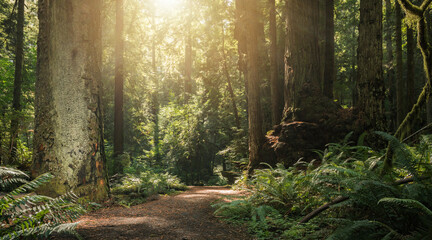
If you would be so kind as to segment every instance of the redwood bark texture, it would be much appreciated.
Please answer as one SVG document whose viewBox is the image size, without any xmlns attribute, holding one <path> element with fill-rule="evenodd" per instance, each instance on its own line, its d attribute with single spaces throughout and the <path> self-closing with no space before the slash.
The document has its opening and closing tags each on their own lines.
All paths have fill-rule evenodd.
<svg viewBox="0 0 432 240">
<path fill-rule="evenodd" d="M 35 101 L 35 119 L 34 158 L 32 172 L 34 177 L 45 172 L 50 172 L 56 176 L 49 185 L 41 190 L 42 193 L 56 196 L 72 190 L 76 193 L 88 195 L 92 201 L 101 201 L 107 197 L 108 191 L 103 142 L 103 125 L 101 107 L 101 18 L 101 0 L 39 0 L 39 14 L 40 28 L 38 40 L 38 61 L 37 66 L 38 74 L 36 84 Z"/>
<path fill-rule="evenodd" d="M 363 115 L 366 125 L 376 130 L 386 130 L 386 124 L 384 114 L 385 86 L 384 87 L 382 64 L 383 59 L 382 38 L 382 1 L 370 0 L 361 0 L 360 5 L 359 43 L 358 50 L 358 85 L 359 99 L 358 106 Z"/>
<path fill-rule="evenodd" d="M 303 121 L 314 122 L 318 121 L 323 113 L 332 109 L 330 101 L 322 98 L 320 70 L 320 58 L 318 41 L 319 23 L 319 18 L 318 14 L 319 8 L 319 1 L 313 0 L 286 0 L 286 30 L 285 75 L 284 92 L 285 90 L 285 98 L 284 121 Z"/>
<path fill-rule="evenodd" d="M 124 7 L 123 0 L 116 0 L 116 15 L 115 38 L 115 86 L 114 109 L 114 153 L 115 159 L 114 168 L 116 173 L 123 173 L 123 167 L 121 161 L 118 157 L 119 155 L 123 154 L 124 148 L 124 90 L 124 40 L 123 36 L 124 28 Z"/>
</svg>

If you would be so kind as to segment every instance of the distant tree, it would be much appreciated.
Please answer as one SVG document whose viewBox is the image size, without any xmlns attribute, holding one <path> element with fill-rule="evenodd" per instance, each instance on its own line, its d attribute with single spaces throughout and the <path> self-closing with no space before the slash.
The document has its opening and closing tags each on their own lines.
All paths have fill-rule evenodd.
<svg viewBox="0 0 432 240">
<path fill-rule="evenodd" d="M 11 126 L 10 153 L 11 151 L 9 162 L 10 163 L 15 160 L 16 156 L 17 148 L 17 141 L 19 136 L 20 116 L 22 107 L 21 105 L 22 85 L 23 81 L 24 53 L 24 17 L 25 0 L 18 0 L 18 13 L 16 35 L 15 65 L 14 85 L 13 96 L 13 101 L 12 105 L 13 111 L 11 122 Z"/>
<path fill-rule="evenodd" d="M 416 46 L 414 36 L 414 29 L 407 25 L 407 30 L 406 35 L 407 41 L 406 46 L 407 50 L 406 69 L 407 67 L 406 78 L 406 90 L 405 109 L 405 113 L 409 112 L 412 108 L 416 100 L 415 91 L 415 68 L 414 70 L 415 62 L 415 48 Z"/>
<path fill-rule="evenodd" d="M 391 0 L 385 0 L 385 16 L 386 20 L 385 35 L 386 51 L 387 55 L 386 64 L 386 73 L 387 87 L 389 90 L 389 97 L 388 95 L 389 103 L 389 109 L 390 114 L 389 119 L 389 130 L 394 130 L 396 127 L 396 118 L 397 114 L 395 110 L 396 110 L 395 102 L 396 96 L 395 92 L 396 86 L 395 81 L 394 60 L 394 56 L 393 39 L 392 37 L 394 32 L 394 28 L 393 9 Z"/>
<path fill-rule="evenodd" d="M 359 41 L 358 52 L 358 85 L 359 98 L 358 106 L 362 113 L 363 111 L 367 126 L 377 130 L 385 130 L 386 128 L 384 113 L 385 85 L 384 85 L 382 63 L 383 59 L 382 38 L 382 1 L 370 0 L 360 0 L 360 7 Z"/>
<path fill-rule="evenodd" d="M 115 38 L 115 78 L 114 117 L 114 155 L 115 161 L 114 168 L 115 172 L 119 173 L 123 173 L 123 167 L 121 161 L 119 157 L 123 153 L 124 149 L 124 91 L 123 93 L 124 85 L 124 38 L 123 34 L 124 30 L 124 4 L 123 0 L 116 0 L 115 4 L 116 6 L 116 15 Z"/>
<path fill-rule="evenodd" d="M 37 65 L 38 73 L 36 85 L 34 152 L 32 175 L 35 177 L 45 172 L 51 172 L 55 177 L 47 187 L 43 188 L 42 193 L 53 195 L 63 194 L 71 190 L 78 194 L 84 194 L 94 201 L 102 201 L 107 197 L 108 187 L 105 163 L 101 101 L 101 68 L 102 60 L 101 27 L 101 0 L 75 0 L 71 1 L 59 0 L 54 1 L 46 0 L 39 0 L 39 17 L 40 23 L 38 43 L 38 61 Z"/>
<path fill-rule="evenodd" d="M 325 39 L 325 57 L 324 78 L 323 91 L 324 95 L 333 100 L 333 85 L 335 78 L 335 42 L 334 38 L 335 34 L 334 27 L 334 0 L 326 0 L 325 3 L 326 21 Z"/>
<path fill-rule="evenodd" d="M 283 109 L 283 85 L 281 80 L 279 76 L 278 57 L 277 34 L 277 28 L 276 13 L 275 0 L 269 0 L 269 4 L 270 40 L 270 73 L 271 95 L 271 100 L 272 124 L 275 125 L 279 124 L 281 122 Z"/>
<path fill-rule="evenodd" d="M 232 84 L 232 80 L 230 75 L 228 66 L 227 61 L 227 57 L 225 51 L 225 28 L 222 22 L 222 48 L 223 66 L 223 70 L 227 80 L 227 88 L 229 92 L 231 100 L 231 102 L 233 110 L 233 114 L 235 118 L 236 127 L 240 130 L 240 118 L 238 112 L 235 96 Z"/>
<path fill-rule="evenodd" d="M 192 18 L 193 20 L 192 11 L 193 5 L 192 1 L 187 1 L 187 6 L 189 10 L 189 11 L 186 22 L 185 43 L 185 61 L 184 59 L 185 69 L 184 85 L 185 91 L 185 100 L 189 99 L 189 98 L 192 93 L 193 84 L 192 81 L 192 68 L 193 64 L 192 53 L 192 30 L 191 32 L 192 24 Z"/>
<path fill-rule="evenodd" d="M 405 96 L 406 85 L 403 78 L 403 62 L 402 39 L 402 11 L 399 3 L 396 2 L 395 12 L 396 40 L 396 98 L 397 120 L 397 125 L 399 126 L 403 120 L 405 113 L 404 102 Z"/>
</svg>

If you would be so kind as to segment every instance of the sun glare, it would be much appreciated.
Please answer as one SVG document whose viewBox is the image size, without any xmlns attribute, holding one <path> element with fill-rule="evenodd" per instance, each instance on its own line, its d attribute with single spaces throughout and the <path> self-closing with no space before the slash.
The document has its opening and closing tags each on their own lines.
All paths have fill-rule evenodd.
<svg viewBox="0 0 432 240">
<path fill-rule="evenodd" d="M 161 11 L 171 11 L 176 9 L 179 7 L 182 0 L 154 0 L 155 2 L 156 7 Z"/>
</svg>

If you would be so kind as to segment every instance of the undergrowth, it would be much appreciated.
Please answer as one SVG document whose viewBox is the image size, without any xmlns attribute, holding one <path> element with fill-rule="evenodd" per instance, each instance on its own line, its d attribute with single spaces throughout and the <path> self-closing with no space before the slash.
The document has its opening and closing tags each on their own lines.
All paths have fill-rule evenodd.
<svg viewBox="0 0 432 240">
<path fill-rule="evenodd" d="M 246 190 L 250 192 L 249 197 L 243 200 L 217 204 L 215 214 L 235 223 L 248 225 L 250 232 L 260 239 L 385 239 L 432 239 L 432 187 L 431 148 L 432 136 L 423 136 L 418 144 L 411 147 L 402 143 L 390 135 L 382 132 L 377 132 L 381 137 L 390 142 L 394 156 L 394 169 L 385 175 L 381 172 L 383 153 L 362 145 L 361 139 L 354 147 L 348 140 L 350 135 L 340 144 L 333 143 L 328 145 L 326 150 L 320 153 L 321 165 L 299 161 L 295 166 L 288 168 L 278 164 L 275 168 L 256 170 L 253 176 L 247 182 Z M 344 201 L 331 205 L 328 209 L 305 223 L 299 223 L 306 215 L 323 205 L 339 197 L 344 197 Z"/>
<path fill-rule="evenodd" d="M 183 191 L 187 189 L 187 186 L 181 182 L 179 178 L 168 173 L 151 168 L 143 169 L 139 172 L 128 173 L 123 176 L 118 181 L 114 182 L 111 190 L 115 197 L 117 202 L 121 205 L 127 206 L 136 205 L 147 201 L 148 197 L 158 194 L 171 194 L 179 191 Z"/>
<path fill-rule="evenodd" d="M 78 198 L 74 193 L 70 192 L 56 198 L 35 194 L 34 191 L 41 186 L 49 182 L 54 177 L 49 173 L 44 174 L 30 181 L 28 176 L 23 172 L 12 168 L 0 167 L 0 192 L 4 194 L 0 198 L 0 240 L 13 239 L 26 239 L 45 238 L 54 233 L 69 233 L 80 239 L 79 235 L 74 231 L 78 223 L 73 223 L 77 218 L 85 212 L 84 208 L 80 205 L 76 203 Z"/>
</svg>

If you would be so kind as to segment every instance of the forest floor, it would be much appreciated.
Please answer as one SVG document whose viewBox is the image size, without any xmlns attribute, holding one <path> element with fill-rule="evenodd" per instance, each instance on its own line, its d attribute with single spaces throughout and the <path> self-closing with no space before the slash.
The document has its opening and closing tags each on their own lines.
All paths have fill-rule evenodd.
<svg viewBox="0 0 432 240">
<path fill-rule="evenodd" d="M 128 208 L 120 206 L 115 206 L 101 209 L 90 213 L 84 216 L 79 220 L 78 233 L 85 239 L 103 240 L 108 239 L 124 240 L 159 239 L 194 240 L 205 240 L 210 239 L 219 240 L 234 239 L 242 240 L 253 239 L 247 233 L 246 229 L 239 226 L 230 225 L 221 221 L 212 214 L 214 210 L 210 205 L 224 198 L 231 199 L 238 197 L 246 193 L 235 191 L 222 187 L 191 187 L 186 191 L 174 196 L 161 196 L 152 201 L 148 202 Z M 54 240 L 75 239 L 64 237 L 55 236 Z"/>
</svg>

